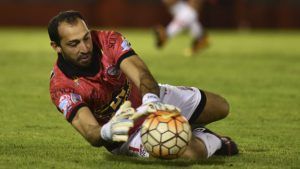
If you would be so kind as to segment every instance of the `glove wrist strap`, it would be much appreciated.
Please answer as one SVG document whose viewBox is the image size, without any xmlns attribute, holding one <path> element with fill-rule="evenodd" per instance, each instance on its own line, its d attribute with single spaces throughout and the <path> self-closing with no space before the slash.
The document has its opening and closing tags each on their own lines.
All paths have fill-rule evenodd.
<svg viewBox="0 0 300 169">
<path fill-rule="evenodd" d="M 109 122 L 105 124 L 101 127 L 100 134 L 101 138 L 106 141 L 110 141 L 112 140 L 111 135 L 112 135 L 111 132 L 111 123 Z"/>
<path fill-rule="evenodd" d="M 155 94 L 151 93 L 147 93 L 143 96 L 142 101 L 142 103 L 145 104 L 153 102 L 160 102 L 161 101 L 159 97 Z"/>
</svg>

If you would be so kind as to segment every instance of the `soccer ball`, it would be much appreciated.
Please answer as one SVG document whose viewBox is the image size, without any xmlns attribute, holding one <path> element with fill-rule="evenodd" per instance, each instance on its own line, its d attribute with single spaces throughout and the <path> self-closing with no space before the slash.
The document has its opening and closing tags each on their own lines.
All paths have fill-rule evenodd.
<svg viewBox="0 0 300 169">
<path fill-rule="evenodd" d="M 174 159 L 180 157 L 186 149 L 191 139 L 191 134 L 192 136 L 191 129 L 189 123 L 184 116 L 183 116 L 178 112 L 174 112 L 158 111 L 151 114 L 147 117 L 142 126 L 141 132 L 142 142 L 146 150 L 153 156 L 158 158 L 167 159 Z"/>
</svg>

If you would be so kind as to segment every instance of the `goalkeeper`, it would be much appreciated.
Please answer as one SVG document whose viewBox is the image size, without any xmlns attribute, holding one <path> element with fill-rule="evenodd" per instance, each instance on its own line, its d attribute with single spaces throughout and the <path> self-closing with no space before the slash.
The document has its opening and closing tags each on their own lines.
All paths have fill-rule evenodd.
<svg viewBox="0 0 300 169">
<path fill-rule="evenodd" d="M 51 19 L 48 26 L 48 31 L 52 48 L 57 52 L 57 60 L 54 65 L 50 80 L 50 93 L 52 101 L 70 124 L 93 146 L 99 147 L 103 146 L 109 151 L 114 154 L 123 154 L 136 155 L 142 157 L 148 157 L 150 154 L 144 151 L 139 134 L 139 126 L 143 123 L 144 116 L 156 110 L 172 110 L 180 108 L 182 113 L 189 121 L 191 125 L 204 125 L 221 119 L 227 116 L 229 111 L 229 106 L 225 99 L 215 94 L 192 87 L 179 87 L 168 85 L 158 85 L 145 64 L 139 57 L 131 47 L 129 42 L 119 33 L 112 31 L 89 30 L 84 19 L 80 13 L 75 11 L 64 11 Z M 232 140 L 227 137 L 221 137 L 203 128 L 197 128 L 193 130 L 193 135 L 191 143 L 182 157 L 192 159 L 207 158 L 214 154 L 225 155 L 233 155 L 238 153 L 236 145 Z"/>
</svg>

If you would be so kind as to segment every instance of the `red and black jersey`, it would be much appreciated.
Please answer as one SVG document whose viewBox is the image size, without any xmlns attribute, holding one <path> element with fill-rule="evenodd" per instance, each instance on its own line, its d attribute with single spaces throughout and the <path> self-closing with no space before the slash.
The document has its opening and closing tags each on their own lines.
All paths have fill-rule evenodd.
<svg viewBox="0 0 300 169">
<path fill-rule="evenodd" d="M 116 111 L 125 100 L 131 100 L 133 108 L 141 105 L 141 97 L 136 87 L 126 78 L 125 74 L 121 71 L 119 66 L 123 59 L 131 56 L 136 55 L 129 42 L 119 33 L 111 31 L 93 31 L 91 32 L 93 44 L 93 60 L 91 66 L 86 69 L 78 68 L 67 61 L 59 54 L 57 61 L 53 69 L 50 81 L 50 93 L 52 101 L 56 106 L 60 112 L 62 112 L 67 120 L 71 122 L 80 107 L 84 106 L 88 106 L 100 124 L 104 124 L 110 119 L 112 114 Z"/>
</svg>

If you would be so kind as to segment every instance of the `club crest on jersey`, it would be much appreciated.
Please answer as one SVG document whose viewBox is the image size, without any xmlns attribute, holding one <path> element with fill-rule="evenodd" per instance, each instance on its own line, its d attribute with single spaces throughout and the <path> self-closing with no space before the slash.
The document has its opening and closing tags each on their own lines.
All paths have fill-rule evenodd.
<svg viewBox="0 0 300 169">
<path fill-rule="evenodd" d="M 131 45 L 124 37 L 123 40 L 121 44 L 122 50 L 123 51 L 125 51 L 131 49 Z"/>
<path fill-rule="evenodd" d="M 80 95 L 73 93 L 71 93 L 71 101 L 75 104 L 82 101 L 82 99 Z"/>
<path fill-rule="evenodd" d="M 106 72 L 109 76 L 116 77 L 120 75 L 120 70 L 114 65 L 110 65 L 106 68 Z"/>
</svg>

